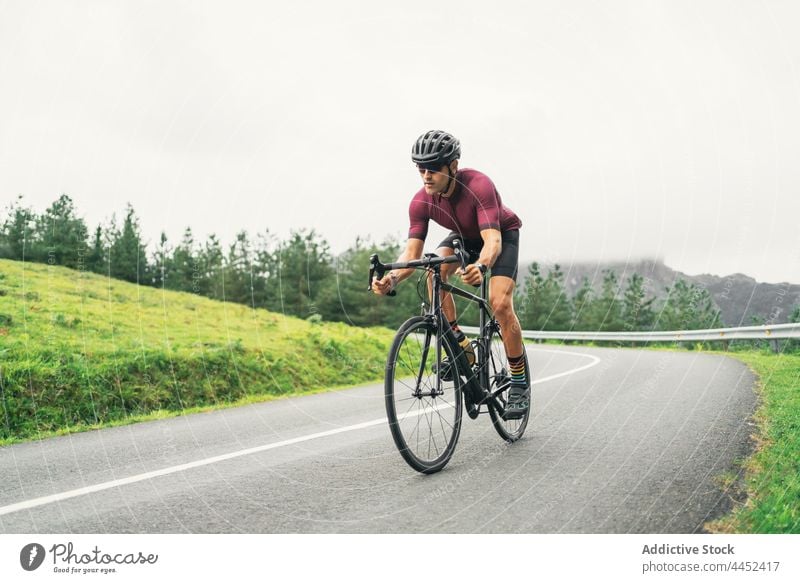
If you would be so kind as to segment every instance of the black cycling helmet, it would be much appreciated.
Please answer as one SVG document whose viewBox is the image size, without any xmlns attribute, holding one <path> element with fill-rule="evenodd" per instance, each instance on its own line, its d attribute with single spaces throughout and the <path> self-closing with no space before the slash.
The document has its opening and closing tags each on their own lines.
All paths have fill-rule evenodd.
<svg viewBox="0 0 800 583">
<path fill-rule="evenodd" d="M 415 164 L 422 165 L 432 168 L 440 168 L 443 166 L 449 165 L 452 161 L 460 158 L 461 152 L 460 142 L 455 137 L 448 133 L 440 130 L 430 130 L 419 137 L 414 145 L 412 149 L 412 160 Z"/>
</svg>

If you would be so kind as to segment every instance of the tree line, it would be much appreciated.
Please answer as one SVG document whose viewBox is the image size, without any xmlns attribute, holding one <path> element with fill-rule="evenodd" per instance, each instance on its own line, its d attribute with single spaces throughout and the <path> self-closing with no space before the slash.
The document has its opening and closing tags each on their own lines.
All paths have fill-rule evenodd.
<svg viewBox="0 0 800 583">
<path fill-rule="evenodd" d="M 586 277 L 573 297 L 568 297 L 564 283 L 564 274 L 557 263 L 544 277 L 538 263 L 533 263 L 524 277 L 524 284 L 514 297 L 522 329 L 562 331 L 566 330 L 616 332 L 630 331 L 677 330 L 707 329 L 721 326 L 720 313 L 708 290 L 679 278 L 659 296 L 649 294 L 643 277 L 637 273 L 632 274 L 624 288 L 613 270 L 605 270 L 599 291 Z"/>
<path fill-rule="evenodd" d="M 298 229 L 282 240 L 268 231 L 253 235 L 245 231 L 238 232 L 231 243 L 225 245 L 214 233 L 201 241 L 188 226 L 174 243 L 162 232 L 155 245 L 144 240 L 138 215 L 129 203 L 120 221 L 114 216 L 104 224 L 89 229 L 69 196 L 63 194 L 41 213 L 36 213 L 20 196 L 8 206 L 0 220 L 0 258 L 43 263 L 96 273 L 138 284 L 191 293 L 217 300 L 240 303 L 298 317 L 344 322 L 358 326 L 395 325 L 417 310 L 421 300 L 414 286 L 404 286 L 391 302 L 367 292 L 369 255 L 378 252 L 384 261 L 396 258 L 400 252 L 400 242 L 390 238 L 379 244 L 359 237 L 345 252 L 334 256 L 326 240 L 314 230 Z"/>
<path fill-rule="evenodd" d="M 412 314 L 418 313 L 426 295 L 425 279 L 413 277 L 399 287 L 396 298 L 379 297 L 367 292 L 369 256 L 377 252 L 383 261 L 393 261 L 401 252 L 401 242 L 391 238 L 379 243 L 360 237 L 344 252 L 334 256 L 325 238 L 314 230 L 298 229 L 282 240 L 268 231 L 253 235 L 241 230 L 227 246 L 214 234 L 200 241 L 188 226 L 179 240 L 172 242 L 163 232 L 154 245 L 144 240 L 138 215 L 128 204 L 119 223 L 115 217 L 90 231 L 68 195 L 63 194 L 40 214 L 24 204 L 21 196 L 8 207 L 0 226 L 0 257 L 51 264 L 100 274 L 139 284 L 196 294 L 217 300 L 240 303 L 303 318 L 344 322 L 359 326 L 385 325 L 393 328 Z M 697 329 L 720 326 L 720 313 L 707 290 L 680 279 L 657 295 L 650 293 L 639 273 L 630 277 L 624 290 L 614 271 L 606 271 L 598 289 L 587 279 L 572 297 L 566 293 L 563 271 L 557 265 L 545 275 L 536 262 L 520 277 L 514 303 L 523 329 L 615 331 Z M 468 305 L 460 307 L 460 322 L 467 325 L 477 324 L 477 311 Z"/>
</svg>

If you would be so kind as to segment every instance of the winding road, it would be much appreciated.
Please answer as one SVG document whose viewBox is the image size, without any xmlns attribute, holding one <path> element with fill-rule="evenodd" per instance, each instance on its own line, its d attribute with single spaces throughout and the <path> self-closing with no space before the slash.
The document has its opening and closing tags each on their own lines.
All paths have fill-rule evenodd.
<svg viewBox="0 0 800 583">
<path fill-rule="evenodd" d="M 77 434 L 0 448 L 0 533 L 170 533 L 461 532 L 496 533 L 685 533 L 702 531 L 705 522 L 729 510 L 730 494 L 722 488 L 740 471 L 739 462 L 751 452 L 752 414 L 756 406 L 755 377 L 744 365 L 730 358 L 702 353 L 603 348 L 528 346 L 528 354 L 535 372 L 534 414 L 523 439 L 509 447 L 500 440 L 486 414 L 474 422 L 465 417 L 459 444 L 449 465 L 440 473 L 426 477 L 411 471 L 395 449 L 386 424 L 381 384 L 279 400 L 255 405 Z"/>
</svg>

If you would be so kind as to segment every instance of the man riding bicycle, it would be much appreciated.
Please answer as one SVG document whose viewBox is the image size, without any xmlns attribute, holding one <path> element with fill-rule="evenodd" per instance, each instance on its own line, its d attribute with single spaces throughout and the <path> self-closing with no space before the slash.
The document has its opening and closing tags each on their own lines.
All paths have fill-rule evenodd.
<svg viewBox="0 0 800 583">
<path fill-rule="evenodd" d="M 441 276 L 444 281 L 457 270 L 465 284 L 478 286 L 489 269 L 492 276 L 489 282 L 489 301 L 495 317 L 504 333 L 503 340 L 511 376 L 506 418 L 522 418 L 530 405 L 530 383 L 520 325 L 513 306 L 513 297 L 518 269 L 519 232 L 522 222 L 503 202 L 492 181 L 485 175 L 473 169 L 457 169 L 461 151 L 459 141 L 447 132 L 432 130 L 420 136 L 412 148 L 412 158 L 423 181 L 423 187 L 414 196 L 409 207 L 410 227 L 406 248 L 396 262 L 407 262 L 421 258 L 430 219 L 451 231 L 436 249 L 437 255 L 448 256 L 454 253 L 454 239 L 460 239 L 472 262 L 463 271 L 454 264 L 441 265 Z M 473 347 L 458 326 L 455 304 L 451 293 L 442 291 L 442 309 L 470 364 L 475 362 Z M 375 293 L 385 295 L 394 289 L 399 282 L 412 275 L 413 269 L 388 271 L 382 278 L 373 280 L 372 288 Z"/>
</svg>

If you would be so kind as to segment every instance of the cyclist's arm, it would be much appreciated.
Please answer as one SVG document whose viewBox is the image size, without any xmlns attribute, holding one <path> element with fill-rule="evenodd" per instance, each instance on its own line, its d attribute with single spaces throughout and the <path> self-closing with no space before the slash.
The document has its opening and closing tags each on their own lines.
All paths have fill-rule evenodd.
<svg viewBox="0 0 800 583">
<path fill-rule="evenodd" d="M 479 257 L 477 261 L 487 267 L 487 269 L 492 267 L 502 251 L 502 238 L 500 230 L 489 228 L 480 231 L 484 244 Z"/>
<path fill-rule="evenodd" d="M 398 258 L 396 262 L 399 263 L 421 259 L 424 245 L 424 240 L 416 238 L 409 238 L 407 241 L 406 247 L 402 254 Z M 416 271 L 412 268 L 401 270 L 393 270 L 399 282 L 411 276 Z"/>
<path fill-rule="evenodd" d="M 500 254 L 502 245 L 501 230 L 501 207 L 499 195 L 490 179 L 482 175 L 472 186 L 476 204 L 476 218 L 484 244 L 477 262 L 489 268 L 493 266 Z"/>
<path fill-rule="evenodd" d="M 492 267 L 500 254 L 502 246 L 502 240 L 501 233 L 498 229 L 489 228 L 480 231 L 484 244 L 477 262 L 483 264 L 488 270 Z M 462 275 L 462 279 L 465 283 L 478 286 L 481 283 L 483 276 L 477 266 L 474 263 L 467 266 Z"/>
<path fill-rule="evenodd" d="M 387 272 L 381 280 L 376 279 L 373 284 L 373 292 L 380 294 L 385 294 L 392 290 L 399 282 L 411 276 L 415 269 L 412 268 L 401 270 L 394 270 Z M 415 238 L 409 238 L 405 249 L 397 259 L 397 263 L 407 262 L 421 258 L 424 244 L 424 240 Z"/>
</svg>

